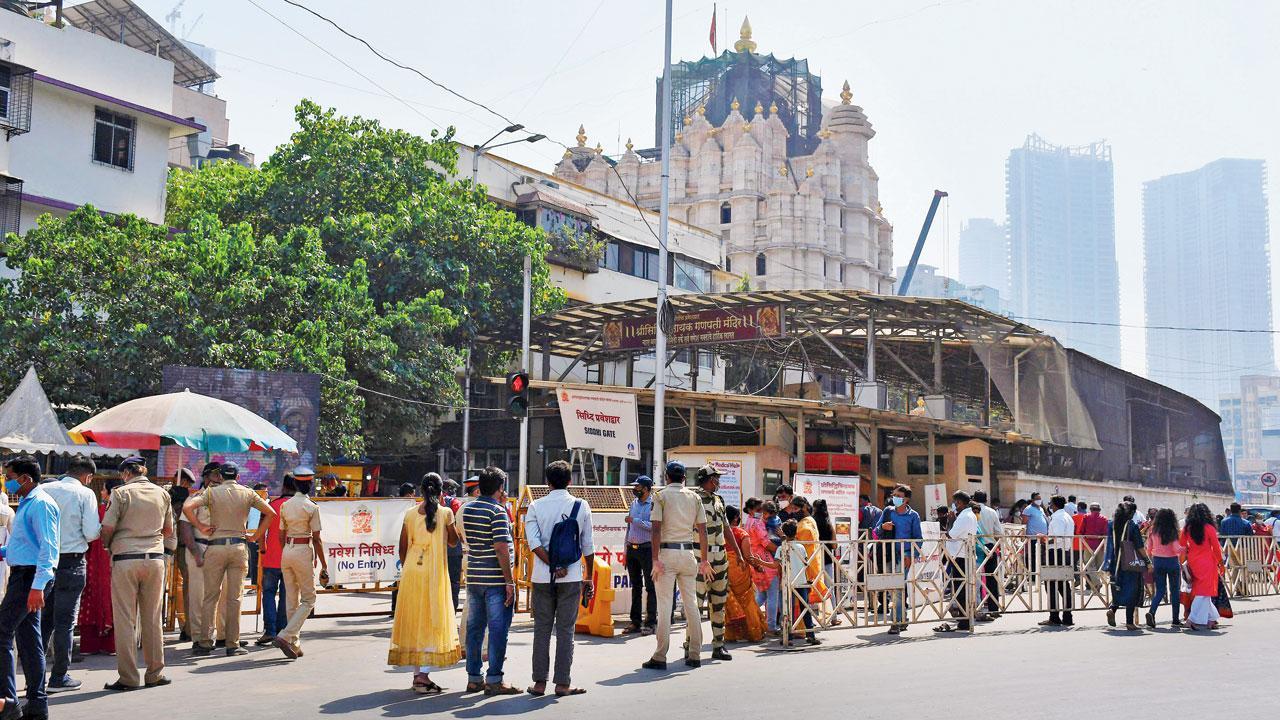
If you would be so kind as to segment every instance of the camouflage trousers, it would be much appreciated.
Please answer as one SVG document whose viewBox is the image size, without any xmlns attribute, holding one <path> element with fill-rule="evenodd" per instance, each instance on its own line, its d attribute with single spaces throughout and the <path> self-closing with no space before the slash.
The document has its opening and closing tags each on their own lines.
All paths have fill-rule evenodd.
<svg viewBox="0 0 1280 720">
<path fill-rule="evenodd" d="M 713 574 L 709 581 L 700 575 L 698 580 L 697 591 L 699 602 L 707 606 L 712 630 L 712 649 L 724 647 L 726 608 L 728 593 L 728 558 L 725 550 L 722 546 L 709 551 L 709 562 Z"/>
</svg>

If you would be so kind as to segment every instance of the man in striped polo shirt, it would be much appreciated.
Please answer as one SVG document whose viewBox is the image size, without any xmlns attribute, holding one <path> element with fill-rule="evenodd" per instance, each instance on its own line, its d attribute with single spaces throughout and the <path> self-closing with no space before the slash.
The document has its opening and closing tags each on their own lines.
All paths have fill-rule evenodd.
<svg viewBox="0 0 1280 720">
<path fill-rule="evenodd" d="M 511 557 L 512 536 L 506 506 L 498 499 L 507 482 L 507 474 L 497 467 L 487 467 L 479 475 L 479 497 L 464 506 L 461 511 L 461 521 L 466 539 L 466 584 L 467 598 L 466 665 L 468 676 L 467 692 L 483 691 L 487 695 L 512 695 L 521 692 L 503 681 L 503 665 L 514 606 L 515 590 Z M 488 632 L 488 672 L 482 675 L 482 644 L 486 627 Z"/>
</svg>

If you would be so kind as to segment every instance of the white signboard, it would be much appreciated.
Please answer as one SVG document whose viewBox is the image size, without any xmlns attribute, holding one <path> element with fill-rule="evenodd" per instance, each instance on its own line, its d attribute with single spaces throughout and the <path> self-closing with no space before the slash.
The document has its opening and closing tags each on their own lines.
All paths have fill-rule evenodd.
<svg viewBox="0 0 1280 720">
<path fill-rule="evenodd" d="M 939 600 L 941 596 L 940 588 L 946 588 L 942 556 L 943 548 L 940 539 L 942 535 L 939 523 L 934 521 L 921 521 L 922 542 L 920 556 L 913 564 L 910 571 L 910 579 L 914 582 L 910 583 L 910 602 L 913 607 Z"/>
<path fill-rule="evenodd" d="M 327 557 L 331 583 L 337 585 L 396 581 L 399 577 L 398 543 L 404 514 L 418 502 L 414 499 L 384 498 L 343 498 L 318 501 L 322 528 L 321 535 Z"/>
<path fill-rule="evenodd" d="M 731 506 L 741 508 L 742 502 L 741 492 L 742 462 L 734 460 L 727 460 L 707 459 L 708 463 L 721 473 L 718 493 L 724 501 L 726 507 Z M 691 469 L 691 473 L 697 471 Z"/>
<path fill-rule="evenodd" d="M 948 505 L 950 500 L 947 498 L 946 483 L 926 485 L 924 489 L 924 499 L 925 505 L 923 509 L 926 516 L 931 515 L 937 507 Z"/>
<path fill-rule="evenodd" d="M 633 394 L 596 391 L 586 391 L 561 387 L 556 391 L 567 448 L 589 448 L 603 456 L 640 460 L 639 431 L 636 398 Z"/>
<path fill-rule="evenodd" d="M 592 512 L 592 537 L 596 557 L 608 562 L 612 570 L 612 586 L 615 593 L 612 608 L 613 615 L 628 614 L 630 610 L 631 594 L 629 576 L 626 568 L 625 557 L 627 525 L 625 521 L 627 513 Z"/>
<path fill-rule="evenodd" d="M 846 540 L 856 536 L 858 528 L 860 478 L 856 475 L 846 476 L 797 473 L 793 475 L 792 482 L 795 494 L 803 496 L 811 503 L 817 499 L 825 500 L 834 526 L 837 539 Z"/>
</svg>

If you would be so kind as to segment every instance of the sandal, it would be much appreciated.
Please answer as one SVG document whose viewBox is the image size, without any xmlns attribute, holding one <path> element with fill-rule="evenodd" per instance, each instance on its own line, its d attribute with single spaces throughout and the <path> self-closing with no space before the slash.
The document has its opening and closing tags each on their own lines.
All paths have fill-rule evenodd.
<svg viewBox="0 0 1280 720">
<path fill-rule="evenodd" d="M 426 695 L 430 696 L 443 694 L 444 690 L 443 688 L 432 681 L 429 681 L 420 691 L 416 685 L 415 688 L 415 692 L 422 695 Z"/>
<path fill-rule="evenodd" d="M 466 693 L 475 693 L 485 690 L 485 686 L 483 682 L 468 682 L 464 691 Z"/>
<path fill-rule="evenodd" d="M 576 688 L 570 687 L 569 689 L 562 691 L 557 689 L 555 692 L 555 697 L 565 697 L 585 694 L 587 691 L 581 688 Z"/>
<path fill-rule="evenodd" d="M 543 697 L 545 694 L 545 688 L 541 691 L 536 690 L 534 686 L 531 686 L 526 689 L 526 692 L 530 695 L 536 697 Z"/>
<path fill-rule="evenodd" d="M 497 683 L 495 684 L 485 684 L 483 693 L 487 696 L 507 696 L 520 694 L 522 692 L 517 688 L 504 683 Z"/>
<path fill-rule="evenodd" d="M 933 632 L 946 633 L 955 632 L 956 628 L 950 624 L 945 622 L 940 625 L 933 628 Z"/>
</svg>

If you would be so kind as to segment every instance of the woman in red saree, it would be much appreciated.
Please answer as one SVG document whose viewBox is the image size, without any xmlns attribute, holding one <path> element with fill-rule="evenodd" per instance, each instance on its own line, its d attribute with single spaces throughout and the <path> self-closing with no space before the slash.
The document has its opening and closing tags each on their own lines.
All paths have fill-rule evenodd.
<svg viewBox="0 0 1280 720">
<path fill-rule="evenodd" d="M 765 617 L 756 601 L 755 586 L 749 563 L 755 561 L 754 557 L 744 560 L 729 545 L 727 549 L 728 561 L 728 579 L 729 589 L 725 610 L 725 641 L 730 642 L 750 641 L 757 642 L 763 639 L 765 630 Z M 742 526 L 742 515 L 736 506 L 726 506 L 726 514 L 729 524 L 729 531 L 733 533 L 738 548 L 751 548 L 749 534 Z"/>
<path fill-rule="evenodd" d="M 86 585 L 82 596 L 79 614 L 80 652 L 85 655 L 115 654 L 111 585 L 110 561 L 108 553 L 100 540 L 94 540 L 89 546 L 86 556 Z M 106 499 L 113 488 L 121 484 L 118 479 L 108 480 L 103 493 L 104 500 L 99 504 L 98 512 L 100 521 L 107 509 Z"/>
</svg>

